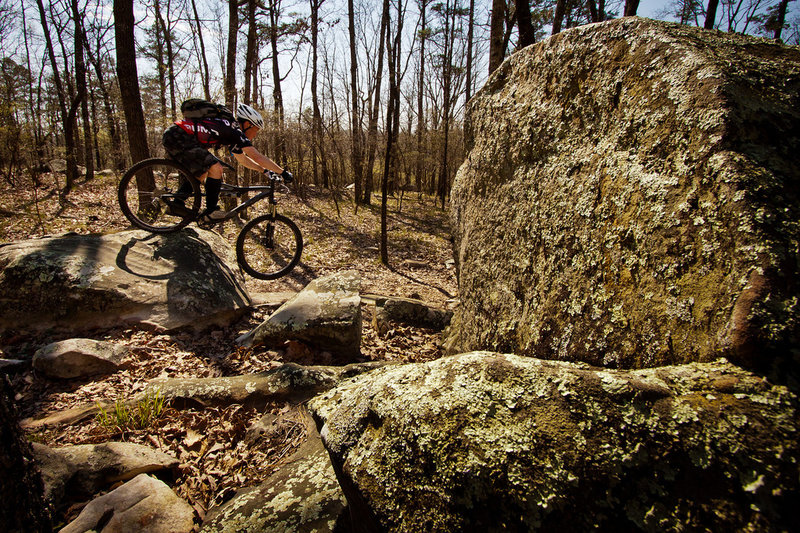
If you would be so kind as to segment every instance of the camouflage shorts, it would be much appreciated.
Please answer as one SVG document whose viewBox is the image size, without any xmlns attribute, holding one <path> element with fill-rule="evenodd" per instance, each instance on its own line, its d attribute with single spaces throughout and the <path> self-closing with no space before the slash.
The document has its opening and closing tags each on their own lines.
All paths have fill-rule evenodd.
<svg viewBox="0 0 800 533">
<path fill-rule="evenodd" d="M 173 125 L 164 132 L 162 141 L 167 153 L 169 157 L 177 161 L 189 170 L 193 176 L 199 176 L 206 172 L 212 166 L 220 160 L 216 157 L 205 148 L 200 143 L 194 136 L 186 132 L 177 125 Z"/>
</svg>

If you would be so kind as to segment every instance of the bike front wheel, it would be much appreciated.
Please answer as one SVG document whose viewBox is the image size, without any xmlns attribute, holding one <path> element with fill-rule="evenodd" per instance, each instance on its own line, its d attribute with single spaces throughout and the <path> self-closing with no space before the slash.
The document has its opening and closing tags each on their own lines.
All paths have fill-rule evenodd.
<svg viewBox="0 0 800 533">
<path fill-rule="evenodd" d="M 122 211 L 134 226 L 155 233 L 167 233 L 179 230 L 197 218 L 197 214 L 201 205 L 201 196 L 199 184 L 183 167 L 176 162 L 168 159 L 147 159 L 136 164 L 123 175 L 118 188 L 118 199 Z"/>
<path fill-rule="evenodd" d="M 236 244 L 237 261 L 243 270 L 254 278 L 265 280 L 271 280 L 279 278 L 289 273 L 298 263 L 302 254 L 303 242 L 301 233 L 297 226 L 289 219 L 281 215 L 263 215 L 253 219 L 245 225 L 238 236 Z"/>
</svg>

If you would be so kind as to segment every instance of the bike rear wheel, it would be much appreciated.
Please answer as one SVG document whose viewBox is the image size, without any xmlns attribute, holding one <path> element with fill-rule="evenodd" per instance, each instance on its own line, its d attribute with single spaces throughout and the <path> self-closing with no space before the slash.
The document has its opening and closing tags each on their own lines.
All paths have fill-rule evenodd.
<svg viewBox="0 0 800 533">
<path fill-rule="evenodd" d="M 179 230 L 196 219 L 201 205 L 201 196 L 199 184 L 183 167 L 176 162 L 168 159 L 149 159 L 140 162 L 132 167 L 123 175 L 118 188 L 118 199 L 122 211 L 134 226 L 155 233 L 167 233 Z"/>
<path fill-rule="evenodd" d="M 289 273 L 298 263 L 302 254 L 303 242 L 301 233 L 297 226 L 289 219 L 281 215 L 268 215 L 257 217 L 248 222 L 238 235 L 236 246 L 237 260 L 242 269 L 252 277 L 264 280 L 271 280 L 279 278 Z"/>
</svg>

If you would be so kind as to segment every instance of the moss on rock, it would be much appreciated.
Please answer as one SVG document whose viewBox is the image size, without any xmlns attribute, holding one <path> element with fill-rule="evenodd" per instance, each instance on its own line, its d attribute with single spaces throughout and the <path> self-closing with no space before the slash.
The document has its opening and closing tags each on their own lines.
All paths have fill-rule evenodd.
<svg viewBox="0 0 800 533">
<path fill-rule="evenodd" d="M 629 368 L 712 360 L 720 355 L 753 367 L 798 344 L 798 274 L 800 142 L 800 50 L 765 40 L 630 17 L 569 30 L 510 56 L 469 104 L 469 153 L 456 178 L 451 195 L 461 303 L 448 339 L 452 354 L 476 348 L 506 351 L 543 358 L 581 360 L 600 365 Z"/>
</svg>

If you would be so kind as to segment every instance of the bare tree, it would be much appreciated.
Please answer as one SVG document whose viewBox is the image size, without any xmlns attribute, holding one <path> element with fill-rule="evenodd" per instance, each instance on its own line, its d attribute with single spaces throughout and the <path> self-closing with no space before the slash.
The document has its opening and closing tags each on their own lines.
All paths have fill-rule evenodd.
<svg viewBox="0 0 800 533">
<path fill-rule="evenodd" d="M 706 29 L 713 29 L 715 25 L 716 16 L 719 0 L 708 0 L 708 6 L 706 12 L 704 27 Z"/>
<path fill-rule="evenodd" d="M 82 119 L 84 136 L 83 140 L 84 150 L 84 162 L 86 169 L 86 179 L 91 180 L 94 176 L 94 161 L 92 155 L 92 139 L 91 124 L 88 107 L 87 88 L 86 67 L 84 59 L 84 42 L 85 42 L 82 18 L 83 9 L 80 8 L 77 0 L 71 0 L 72 14 L 74 25 L 74 34 L 75 72 L 77 91 L 76 97 L 81 103 Z"/>
<path fill-rule="evenodd" d="M 199 53 L 202 67 L 200 71 L 201 75 L 201 80 L 204 91 L 205 99 L 209 100 L 211 99 L 210 88 L 210 80 L 209 69 L 202 29 L 196 3 L 196 0 L 191 0 L 192 7 L 195 25 L 195 32 L 192 33 L 197 37 L 199 44 Z"/>
<path fill-rule="evenodd" d="M 505 36 L 504 28 L 505 22 L 506 3 L 505 0 L 492 0 L 492 5 L 490 27 L 489 73 L 491 74 L 502 63 L 505 53 L 505 48 L 504 44 Z"/>
<path fill-rule="evenodd" d="M 352 141 L 351 158 L 354 176 L 354 200 L 356 209 L 361 200 L 361 188 L 363 177 L 363 141 L 362 120 L 359 105 L 357 48 L 355 25 L 355 16 L 353 0 L 348 0 L 348 26 L 350 61 L 351 120 L 351 137 Z"/>
<path fill-rule="evenodd" d="M 53 79 L 56 86 L 59 108 L 64 131 L 66 159 L 67 167 L 65 184 L 61 192 L 63 199 L 71 190 L 78 174 L 76 158 L 76 150 L 74 126 L 79 101 L 74 101 L 67 108 L 67 95 L 62 81 L 54 51 L 45 10 L 42 0 L 37 0 L 44 37 L 48 56 L 50 60 L 53 72 Z"/>
<path fill-rule="evenodd" d="M 226 73 L 224 87 L 226 105 L 231 109 L 234 109 L 236 98 L 236 54 L 238 27 L 238 5 L 237 0 L 229 0 L 228 7 L 229 20 L 228 25 L 227 60 L 226 61 Z"/>
<path fill-rule="evenodd" d="M 122 100 L 122 105 L 126 119 L 129 143 L 132 158 L 134 163 L 149 158 L 146 129 L 139 88 L 134 36 L 133 0 L 114 0 L 114 11 L 117 63 L 117 74 Z M 147 190 L 147 184 L 141 183 L 140 190 Z"/>
</svg>

